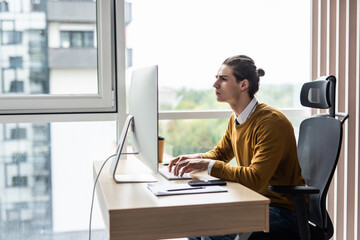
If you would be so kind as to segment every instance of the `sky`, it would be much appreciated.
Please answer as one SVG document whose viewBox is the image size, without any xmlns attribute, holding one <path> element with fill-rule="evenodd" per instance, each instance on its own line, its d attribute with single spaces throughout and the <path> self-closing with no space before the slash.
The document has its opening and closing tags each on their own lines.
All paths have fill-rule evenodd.
<svg viewBox="0 0 360 240">
<path fill-rule="evenodd" d="M 310 81 L 310 1 L 298 0 L 170 0 L 133 0 L 132 5 L 132 21 L 126 30 L 126 43 L 128 47 L 133 49 L 133 66 L 136 68 L 155 64 L 159 65 L 159 87 L 207 89 L 212 87 L 217 72 L 223 60 L 232 55 L 245 54 L 253 58 L 257 66 L 263 68 L 267 74 L 261 79 L 262 84 L 271 84 L 298 83 Z"/>
</svg>

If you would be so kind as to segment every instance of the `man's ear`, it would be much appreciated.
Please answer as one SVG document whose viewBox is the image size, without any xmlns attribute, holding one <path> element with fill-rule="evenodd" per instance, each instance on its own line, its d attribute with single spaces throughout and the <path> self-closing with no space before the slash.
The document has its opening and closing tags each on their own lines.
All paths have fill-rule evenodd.
<svg viewBox="0 0 360 240">
<path fill-rule="evenodd" d="M 239 84 L 242 86 L 240 86 L 242 90 L 245 90 L 249 88 L 249 81 L 247 79 L 243 79 L 245 80 L 241 80 L 243 81 Z"/>
</svg>

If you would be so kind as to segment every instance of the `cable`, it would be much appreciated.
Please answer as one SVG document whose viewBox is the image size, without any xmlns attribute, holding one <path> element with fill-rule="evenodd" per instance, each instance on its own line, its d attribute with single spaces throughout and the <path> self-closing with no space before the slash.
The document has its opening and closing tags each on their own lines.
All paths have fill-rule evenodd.
<svg viewBox="0 0 360 240">
<path fill-rule="evenodd" d="M 95 190 L 96 184 L 100 175 L 101 172 L 103 168 L 107 162 L 108 160 L 117 155 L 118 154 L 114 154 L 110 156 L 104 161 L 104 162 L 101 167 L 98 173 L 94 183 L 92 195 L 92 199 L 90 211 L 89 228 L 89 240 L 91 240 L 91 232 L 92 216 L 94 200 Z"/>
</svg>

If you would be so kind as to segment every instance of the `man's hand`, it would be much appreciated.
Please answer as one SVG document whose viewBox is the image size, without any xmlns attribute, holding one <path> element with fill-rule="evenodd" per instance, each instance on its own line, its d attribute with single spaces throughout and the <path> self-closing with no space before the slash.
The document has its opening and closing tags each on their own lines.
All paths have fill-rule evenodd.
<svg viewBox="0 0 360 240">
<path fill-rule="evenodd" d="M 184 173 L 193 172 L 191 171 L 198 170 L 206 170 L 208 167 L 210 160 L 211 159 L 202 159 L 200 155 L 198 154 L 191 154 L 187 155 L 181 155 L 171 160 L 169 164 L 169 170 L 170 172 L 174 166 L 174 174 L 178 176 L 183 176 Z"/>
</svg>

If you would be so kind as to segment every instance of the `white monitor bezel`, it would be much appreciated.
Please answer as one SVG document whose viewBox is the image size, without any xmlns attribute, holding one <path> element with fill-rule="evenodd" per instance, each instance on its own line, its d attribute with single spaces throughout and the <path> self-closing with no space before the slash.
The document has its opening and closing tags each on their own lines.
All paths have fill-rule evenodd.
<svg viewBox="0 0 360 240">
<path fill-rule="evenodd" d="M 137 69 L 133 71 L 130 89 L 129 108 L 129 114 L 125 122 L 121 133 L 119 137 L 119 143 L 117 149 L 117 154 L 110 167 L 110 172 L 116 182 L 153 182 L 157 181 L 154 176 L 158 170 L 158 65 Z M 133 154 L 146 166 L 151 170 L 154 174 L 116 174 L 116 170 L 120 159 L 124 149 L 126 137 L 130 131 L 132 137 L 133 153 L 125 153 L 128 154 Z"/>
</svg>

